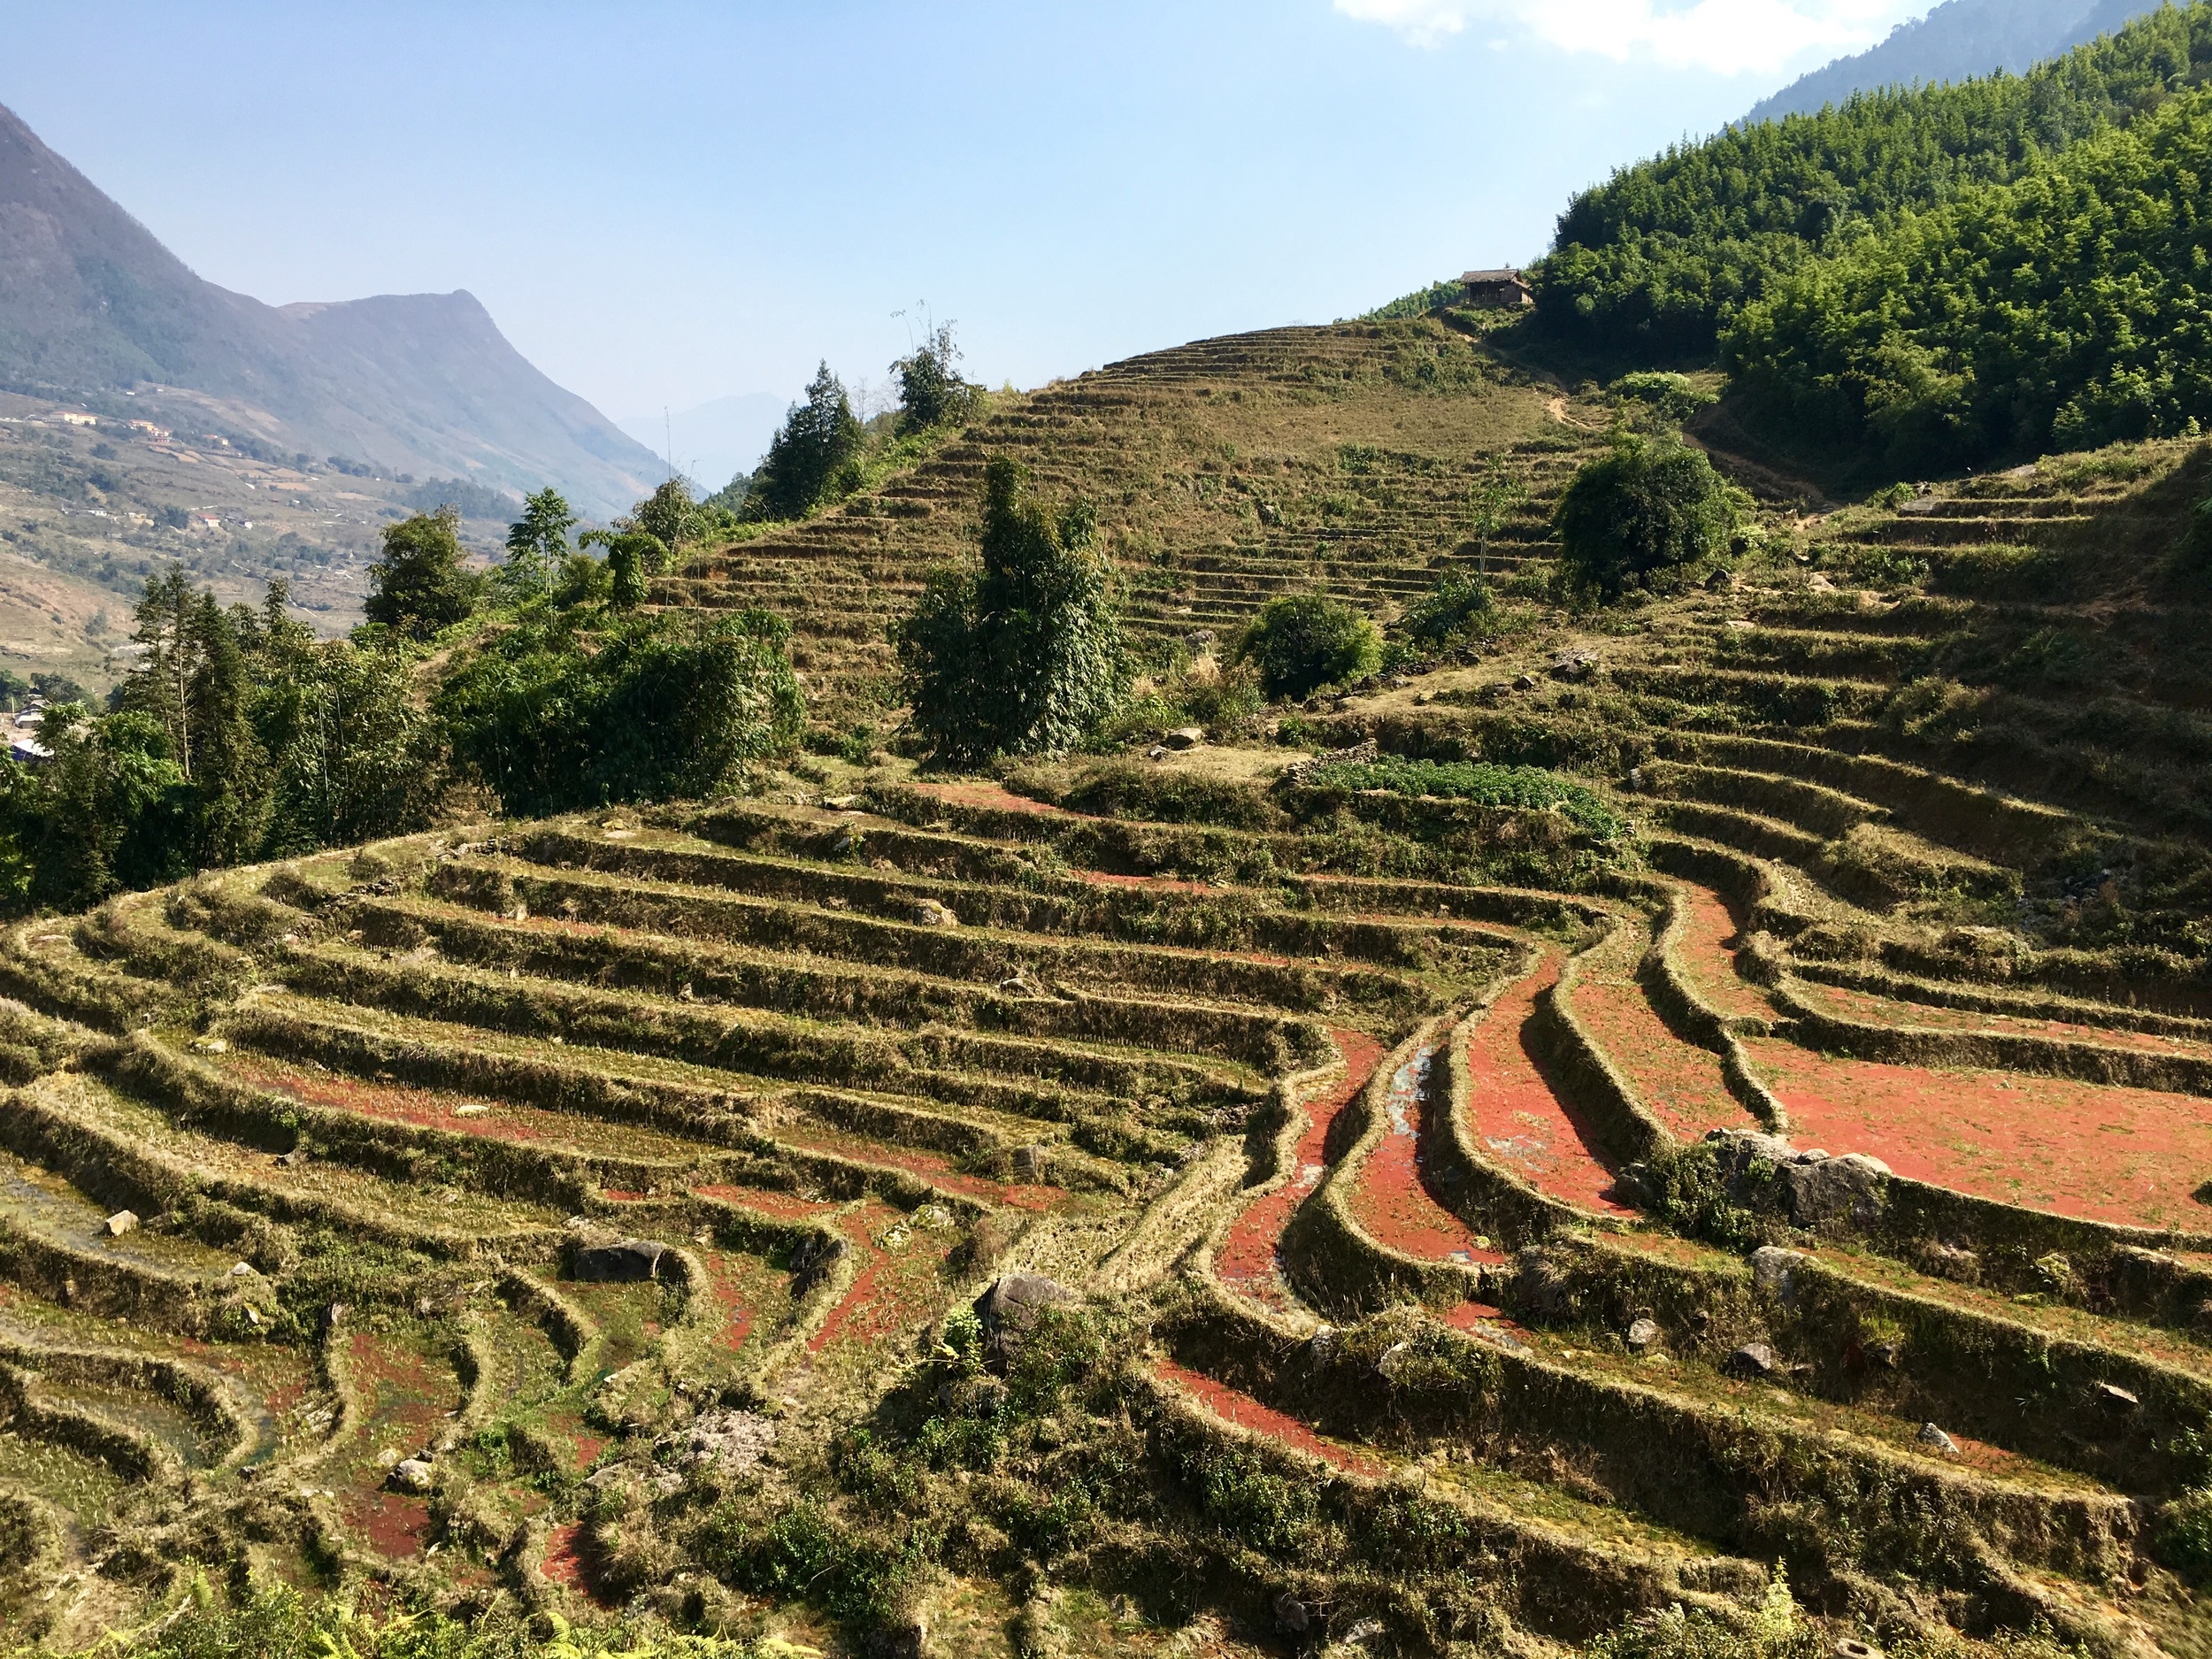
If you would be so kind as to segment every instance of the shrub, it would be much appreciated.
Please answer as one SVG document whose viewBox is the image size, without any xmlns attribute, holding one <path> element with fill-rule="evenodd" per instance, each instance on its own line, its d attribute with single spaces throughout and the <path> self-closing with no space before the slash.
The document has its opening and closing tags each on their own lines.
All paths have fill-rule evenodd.
<svg viewBox="0 0 2212 1659">
<path fill-rule="evenodd" d="M 1447 574 L 1429 594 L 1416 601 L 1407 611 L 1401 625 L 1407 635 L 1417 643 L 1435 649 L 1470 634 L 1477 622 L 1494 613 L 1494 600 L 1488 584 L 1479 576 L 1455 570 Z"/>
<path fill-rule="evenodd" d="M 371 590 L 363 607 L 368 620 L 405 634 L 425 636 L 472 614 L 480 594 L 483 581 L 463 569 L 457 517 L 449 508 L 418 515 L 382 529 L 382 553 L 371 571 Z"/>
<path fill-rule="evenodd" d="M 1666 575 L 1724 554 L 1740 520 L 1739 499 L 1701 452 L 1679 443 L 1629 436 L 1581 468 L 1565 490 L 1554 517 L 1563 541 L 1563 564 L 1573 584 L 1609 602 L 1632 587 L 1657 585 Z"/>
<path fill-rule="evenodd" d="M 786 626 L 764 611 L 750 611 L 710 618 L 672 615 L 639 617 L 588 637 L 564 618 L 518 626 L 489 639 L 440 686 L 433 710 L 449 732 L 456 756 L 496 790 L 511 812 L 550 812 L 607 802 L 709 795 L 723 788 L 744 766 L 790 748 L 800 730 L 804 704 L 788 660 Z"/>
<path fill-rule="evenodd" d="M 1617 401 L 1646 404 L 1665 419 L 1678 423 L 1717 401 L 1715 395 L 1700 388 L 1686 375 L 1676 373 L 1641 371 L 1629 373 L 1614 381 L 1609 389 Z"/>
<path fill-rule="evenodd" d="M 1379 636 L 1372 622 L 1344 603 L 1318 593 L 1280 596 L 1269 602 L 1246 628 L 1234 650 L 1234 659 L 1256 665 L 1263 694 L 1271 699 L 1302 699 L 1324 685 L 1354 680 L 1375 671 L 1382 657 Z"/>
<path fill-rule="evenodd" d="M 932 573 L 915 611 L 893 628 L 904 695 L 912 708 L 912 722 L 938 759 L 971 764 L 997 755 L 1061 754 L 1087 743 L 1125 698 L 1131 675 L 1129 655 L 1109 598 L 1109 568 L 1091 552 L 1092 519 L 1079 504 L 1056 518 L 1029 495 L 1027 469 L 1002 456 L 987 468 L 980 566 Z"/>
</svg>

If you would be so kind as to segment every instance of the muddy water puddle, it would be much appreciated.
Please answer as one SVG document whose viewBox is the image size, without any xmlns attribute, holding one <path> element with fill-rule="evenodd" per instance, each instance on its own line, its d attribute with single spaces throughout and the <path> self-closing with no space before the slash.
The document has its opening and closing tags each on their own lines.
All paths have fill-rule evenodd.
<svg viewBox="0 0 2212 1659">
<path fill-rule="evenodd" d="M 194 1242 L 140 1227 L 111 1238 L 105 1229 L 108 1212 L 61 1177 L 0 1153 L 0 1224 L 12 1224 L 28 1234 L 81 1252 L 170 1276 L 215 1279 L 229 1271 L 235 1260 Z"/>
</svg>

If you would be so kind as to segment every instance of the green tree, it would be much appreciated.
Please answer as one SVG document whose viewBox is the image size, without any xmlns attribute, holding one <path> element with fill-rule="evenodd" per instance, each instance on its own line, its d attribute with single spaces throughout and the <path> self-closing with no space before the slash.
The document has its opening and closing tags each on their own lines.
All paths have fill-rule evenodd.
<svg viewBox="0 0 2212 1659">
<path fill-rule="evenodd" d="M 1026 468 L 1001 456 L 987 466 L 979 566 L 933 572 L 914 612 L 895 626 L 892 635 L 914 725 L 941 760 L 970 764 L 995 756 L 1063 753 L 1087 741 L 1125 698 L 1132 675 L 1119 624 L 1110 603 L 1108 566 L 1091 551 L 1093 520 L 1079 503 L 1056 517 L 1031 495 Z"/>
<path fill-rule="evenodd" d="M 271 762 L 270 806 L 262 856 L 286 856 L 417 830 L 427 824 L 444 779 L 442 744 L 429 715 L 419 705 L 409 657 L 400 652 L 339 641 L 280 657 L 265 646 L 255 666 L 262 682 L 254 703 L 254 725 Z"/>
<path fill-rule="evenodd" d="M 1373 672 L 1380 664 L 1381 641 L 1373 622 L 1344 603 L 1320 593 L 1281 595 L 1269 602 L 1247 626 L 1234 649 L 1235 658 L 1256 665 L 1263 691 L 1270 699 L 1304 698 L 1324 685 L 1349 682 Z"/>
<path fill-rule="evenodd" d="M 727 787 L 745 767 L 791 748 L 803 722 L 803 699 L 789 661 L 787 626 L 766 611 L 749 611 L 713 616 L 666 612 L 626 618 L 603 631 L 586 633 L 578 611 L 525 622 L 484 640 L 454 668 L 434 694 L 434 713 L 450 740 L 457 760 L 499 794 L 511 812 L 549 812 L 615 801 L 710 795 Z"/>
<path fill-rule="evenodd" d="M 482 581 L 464 569 L 457 514 L 443 509 L 433 514 L 419 514 L 382 529 L 382 553 L 371 571 L 372 588 L 364 607 L 368 620 L 408 635 L 424 637 L 472 614 L 481 591 Z"/>
<path fill-rule="evenodd" d="M 649 573 L 666 569 L 670 560 L 670 549 L 657 536 L 640 530 L 589 531 L 580 540 L 580 546 L 601 545 L 606 549 L 606 602 L 620 609 L 631 609 L 644 603 L 649 595 Z"/>
<path fill-rule="evenodd" d="M 1490 541 L 1503 530 L 1528 499 L 1525 481 L 1511 470 L 1502 456 L 1490 456 L 1482 476 L 1469 492 L 1469 526 L 1476 534 L 1479 544 L 1478 576 L 1486 576 Z"/>
<path fill-rule="evenodd" d="M 568 535 L 579 519 L 559 491 L 549 487 L 526 497 L 522 515 L 511 525 L 505 542 L 509 559 L 493 573 L 493 585 L 507 603 L 518 603 L 542 596 L 548 590 L 554 572 L 569 551 Z"/>
<path fill-rule="evenodd" d="M 251 682 L 237 617 L 224 611 L 211 592 L 204 592 L 193 608 L 189 633 L 192 662 L 186 695 L 194 748 L 188 777 L 192 788 L 192 829 L 188 855 L 195 869 L 227 865 L 252 858 L 261 847 L 267 807 L 267 758 L 249 715 Z M 243 612 L 248 626 L 257 624 L 252 611 Z"/>
<path fill-rule="evenodd" d="M 805 401 L 792 407 L 753 480 L 744 504 L 747 517 L 757 519 L 792 519 L 803 517 L 832 492 L 841 472 L 860 454 L 864 432 L 851 411 L 845 389 L 824 361 L 808 388 Z"/>
<path fill-rule="evenodd" d="M 652 540 L 657 549 L 656 561 L 649 564 L 646 574 L 660 574 L 671 566 L 685 544 L 700 539 L 706 522 L 699 503 L 694 500 L 687 480 L 672 476 L 635 508 L 631 517 L 635 529 Z"/>
<path fill-rule="evenodd" d="M 1630 587 L 1658 585 L 1671 572 L 1725 554 L 1740 519 L 1739 495 L 1717 474 L 1703 452 L 1677 442 L 1631 434 L 1619 438 L 1609 453 L 1583 465 L 1563 493 L 1555 513 L 1566 572 L 1575 586 L 1606 601 L 1618 599 Z"/>
<path fill-rule="evenodd" d="M 936 327 L 916 349 L 890 366 L 901 388 L 901 429 L 907 432 L 920 431 L 966 417 L 975 406 L 979 389 L 964 380 L 954 367 L 961 355 L 954 339 L 954 326 L 949 322 Z"/>
<path fill-rule="evenodd" d="M 41 733 L 53 757 L 41 768 L 0 761 L 0 874 L 13 908 L 81 911 L 122 888 L 149 887 L 188 875 L 193 791 L 170 749 L 170 734 L 157 716 L 135 709 L 95 718 L 80 703 L 50 707 Z"/>
</svg>

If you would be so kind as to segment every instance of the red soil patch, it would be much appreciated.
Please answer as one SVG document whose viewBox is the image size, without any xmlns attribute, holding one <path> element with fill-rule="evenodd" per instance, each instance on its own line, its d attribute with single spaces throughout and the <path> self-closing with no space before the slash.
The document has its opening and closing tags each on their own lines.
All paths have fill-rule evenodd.
<svg viewBox="0 0 2212 1659">
<path fill-rule="evenodd" d="M 577 1149 L 590 1156 L 606 1150 L 592 1143 L 616 1134 L 646 1143 L 622 1156 L 674 1157 L 697 1154 L 702 1148 L 683 1146 L 657 1134 L 494 1100 L 401 1086 L 365 1083 L 341 1073 L 297 1070 L 258 1056 L 224 1056 L 223 1067 L 237 1078 L 300 1101 L 376 1120 L 442 1131 L 506 1144 Z M 457 1104 L 481 1105 L 488 1109 L 480 1115 L 456 1117 Z"/>
<path fill-rule="evenodd" d="M 774 1137 L 787 1145 L 910 1172 L 939 1189 L 974 1199 L 1034 1210 L 1048 1210 L 1065 1194 L 1057 1187 L 1000 1183 L 957 1171 L 947 1157 L 926 1150 L 877 1141 L 862 1141 L 832 1132 L 785 1124 L 777 1125 Z"/>
<path fill-rule="evenodd" d="M 1683 924 L 1675 937 L 1675 959 L 1686 982 L 1706 1005 L 1725 1018 L 1772 1018 L 1774 1010 L 1737 972 L 1734 942 L 1741 934 L 1741 924 L 1731 907 L 1717 893 L 1687 882 L 1672 884 L 1684 906 Z"/>
<path fill-rule="evenodd" d="M 1276 1311 L 1286 1311 L 1294 1303 L 1279 1265 L 1279 1252 L 1281 1236 L 1296 1208 L 1318 1184 L 1325 1169 L 1326 1140 L 1336 1117 L 1366 1085 L 1385 1055 L 1380 1043 L 1363 1033 L 1337 1029 L 1330 1033 L 1346 1064 L 1346 1075 L 1306 1106 L 1308 1123 L 1294 1150 L 1289 1179 L 1248 1205 L 1234 1220 L 1215 1257 L 1215 1274 L 1226 1286 Z"/>
<path fill-rule="evenodd" d="M 697 1252 L 707 1273 L 709 1291 L 722 1313 L 718 1345 L 730 1353 L 741 1349 L 756 1325 L 766 1294 L 780 1282 L 781 1277 L 757 1257 L 703 1248 Z"/>
<path fill-rule="evenodd" d="M 2006 1036 L 2022 1035 L 2200 1058 L 2212 1054 L 2212 1045 L 2162 1034 L 1975 1010 L 1949 1009 L 1893 999 L 1850 988 L 1800 980 L 1794 990 L 1807 1003 L 1844 1018 L 1868 1024 L 1963 1033 L 1985 1033 Z"/>
<path fill-rule="evenodd" d="M 1599 1138 L 1578 1112 L 1566 1106 L 1542 1076 L 1525 1033 L 1539 995 L 1556 983 L 1563 964 L 1556 949 L 1542 949 L 1537 968 L 1499 997 L 1485 1018 L 1465 1031 L 1465 1048 L 1471 1083 L 1468 1110 L 1473 1138 L 1500 1166 L 1551 1196 L 1594 1212 L 1613 1215 L 1633 1213 L 1609 1197 L 1615 1173 L 1598 1150 Z"/>
<path fill-rule="evenodd" d="M 1393 1074 L 1385 1106 L 1387 1130 L 1362 1168 L 1348 1204 L 1353 1217 L 1372 1239 L 1418 1259 L 1466 1264 L 1503 1263 L 1507 1256 L 1481 1240 L 1460 1218 L 1443 1207 L 1428 1189 L 1425 1151 L 1432 1103 L 1427 1100 L 1437 1048 L 1432 1044 L 1417 1051 Z"/>
<path fill-rule="evenodd" d="M 544 1577 L 590 1598 L 603 1606 L 608 1605 L 594 1586 L 595 1574 L 586 1546 L 587 1532 L 582 1523 L 569 1523 L 549 1529 L 541 1570 Z"/>
<path fill-rule="evenodd" d="M 1321 1459 L 1342 1471 L 1377 1478 L 1384 1472 L 1383 1465 L 1371 1455 L 1324 1439 L 1306 1425 L 1212 1379 L 1164 1359 L 1155 1366 L 1160 1379 L 1198 1399 L 1215 1417 Z"/>
<path fill-rule="evenodd" d="M 2212 1171 L 2212 1109 L 2192 1096 L 2001 1072 L 1947 1071 L 1820 1056 L 1780 1040 L 1758 1040 L 1746 1045 L 1788 1113 L 1798 1143 L 1876 1156 L 1899 1175 L 1988 1199 L 2099 1222 L 2202 1231 L 2212 1217 L 2192 1194 Z"/>
<path fill-rule="evenodd" d="M 390 1559 L 403 1559 L 421 1554 L 433 1528 L 427 1499 L 388 1492 L 375 1492 L 361 1502 L 342 1502 L 341 1507 L 349 1530 L 363 1537 L 376 1552 Z"/>
<path fill-rule="evenodd" d="M 1484 1325 L 1496 1325 L 1510 1330 L 1517 1330 L 1511 1321 L 1505 1318 L 1501 1310 L 1487 1304 L 1469 1301 L 1456 1305 L 1438 1316 L 1443 1324 L 1460 1331 L 1471 1333 Z"/>
<path fill-rule="evenodd" d="M 819 1354 L 833 1347 L 848 1350 L 865 1348 L 909 1328 L 927 1312 L 938 1290 L 938 1270 L 956 1236 L 952 1229 L 938 1231 L 910 1230 L 903 1245 L 896 1248 L 872 1241 L 902 1225 L 905 1219 L 887 1206 L 872 1202 L 843 1217 L 841 1226 L 862 1263 L 849 1288 L 808 1344 L 810 1352 Z"/>
<path fill-rule="evenodd" d="M 431 1523 L 426 1500 L 382 1490 L 388 1471 L 378 1454 L 395 1449 L 403 1457 L 429 1448 L 457 1400 L 458 1380 L 406 1343 L 372 1332 L 356 1331 L 348 1339 L 349 1371 L 360 1416 L 360 1426 L 339 1456 L 343 1463 L 327 1473 L 339 1509 L 348 1525 L 388 1557 L 401 1558 L 419 1554 L 430 1533 Z"/>
<path fill-rule="evenodd" d="M 773 1219 L 795 1221 L 810 1220 L 840 1210 L 843 1206 L 837 1201 L 810 1200 L 777 1189 L 744 1187 L 727 1185 L 703 1185 L 691 1189 L 695 1195 L 732 1204 Z"/>
<path fill-rule="evenodd" d="M 1678 1037 L 1656 1013 L 1634 975 L 1642 953 L 1641 930 L 1632 919 L 1622 919 L 1623 933 L 1583 960 L 1570 1004 L 1588 1034 L 1629 1084 L 1639 1100 L 1678 1139 L 1694 1142 L 1716 1127 L 1759 1127 L 1727 1090 L 1720 1056 Z"/>
</svg>

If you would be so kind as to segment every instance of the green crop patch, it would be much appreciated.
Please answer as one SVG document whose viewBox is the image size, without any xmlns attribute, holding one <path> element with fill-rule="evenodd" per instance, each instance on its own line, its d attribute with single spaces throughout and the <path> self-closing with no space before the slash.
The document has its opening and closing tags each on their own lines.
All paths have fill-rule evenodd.
<svg viewBox="0 0 2212 1659">
<path fill-rule="evenodd" d="M 1540 768 L 1470 763 L 1412 760 L 1395 757 L 1371 761 L 1327 762 L 1305 774 L 1305 780 L 1315 787 L 1355 791 L 1373 789 L 1415 796 L 1432 796 L 1532 811 L 1557 811 L 1581 828 L 1607 841 L 1619 836 L 1625 827 L 1621 817 L 1588 787 Z"/>
</svg>

